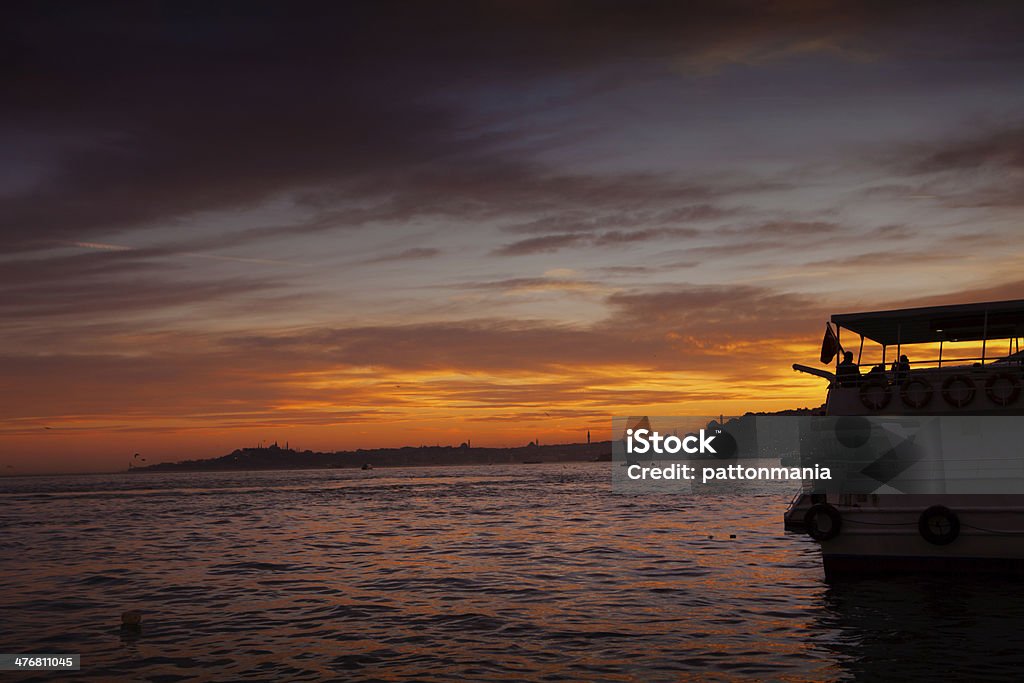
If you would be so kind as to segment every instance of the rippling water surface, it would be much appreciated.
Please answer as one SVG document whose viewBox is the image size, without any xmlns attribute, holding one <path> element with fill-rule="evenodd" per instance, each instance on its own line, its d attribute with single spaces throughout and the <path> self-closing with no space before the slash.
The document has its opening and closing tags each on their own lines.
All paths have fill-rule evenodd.
<svg viewBox="0 0 1024 683">
<path fill-rule="evenodd" d="M 82 653 L 82 672 L 58 677 L 149 680 L 627 680 L 1019 680 L 1024 654 L 1024 588 L 1008 581 L 907 580 L 824 583 L 817 547 L 805 537 L 783 533 L 781 516 L 790 491 L 783 486 L 759 495 L 691 497 L 611 494 L 607 463 L 556 465 L 241 473 L 114 475 L 0 480 L 0 652 Z M 131 608 L 146 614 L 141 634 L 121 632 L 120 613 Z"/>
</svg>

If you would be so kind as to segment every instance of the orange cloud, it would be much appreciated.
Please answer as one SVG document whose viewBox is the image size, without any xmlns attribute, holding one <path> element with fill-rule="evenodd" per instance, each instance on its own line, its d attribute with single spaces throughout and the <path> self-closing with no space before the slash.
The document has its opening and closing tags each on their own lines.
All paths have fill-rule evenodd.
<svg viewBox="0 0 1024 683">
<path fill-rule="evenodd" d="M 141 354 L 130 337 L 106 354 L 28 356 L 2 359 L 13 371 L 6 379 L 19 389 L 0 396 L 1 438 L 32 459 L 45 452 L 49 468 L 117 468 L 126 452 L 148 452 L 150 459 L 180 459 L 202 443 L 202 454 L 213 455 L 211 443 L 222 449 L 274 438 L 324 450 L 470 439 L 479 444 L 520 444 L 538 437 L 548 441 L 574 441 L 609 428 L 611 415 L 642 411 L 654 414 L 718 414 L 818 402 L 822 387 L 788 370 L 789 362 L 813 356 L 817 338 L 804 333 L 820 323 L 811 312 L 782 315 L 780 309 L 800 311 L 788 297 L 743 286 L 612 295 L 610 318 L 590 327 L 488 320 L 452 323 L 302 330 L 263 335 L 190 337 L 175 332 L 148 335 Z"/>
</svg>

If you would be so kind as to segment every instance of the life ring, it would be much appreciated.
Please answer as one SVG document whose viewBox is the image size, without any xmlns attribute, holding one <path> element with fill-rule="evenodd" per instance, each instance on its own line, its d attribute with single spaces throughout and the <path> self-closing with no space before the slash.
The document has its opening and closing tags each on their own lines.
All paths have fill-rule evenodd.
<svg viewBox="0 0 1024 683">
<path fill-rule="evenodd" d="M 835 507 L 827 503 L 816 503 L 807 510 L 804 517 L 804 522 L 808 535 L 814 539 L 820 541 L 830 540 L 839 534 L 842 526 L 842 516 Z"/>
<path fill-rule="evenodd" d="M 961 408 L 970 404 L 974 399 L 976 392 L 976 386 L 973 380 L 968 376 L 964 374 L 955 374 L 948 377 L 942 384 L 941 391 L 944 400 L 951 406 L 957 408 Z M 953 385 L 958 382 L 961 383 L 966 390 L 963 398 L 959 399 L 955 398 L 952 393 Z"/>
<path fill-rule="evenodd" d="M 921 408 L 928 404 L 932 398 L 933 390 L 931 383 L 926 379 L 922 377 L 913 377 L 902 383 L 900 390 L 900 396 L 902 401 L 906 406 L 917 409 Z M 909 393 L 909 388 L 915 384 L 920 385 L 923 389 L 923 394 L 920 398 L 915 400 Z"/>
<path fill-rule="evenodd" d="M 1002 371 L 994 374 L 989 377 L 985 384 L 985 393 L 989 400 L 995 404 L 1001 406 L 1006 406 L 1016 402 L 1019 397 L 1021 390 L 1020 382 L 1015 375 L 1007 371 Z M 999 396 L 995 391 L 995 387 L 996 383 L 1003 379 L 1007 380 L 1010 384 L 1010 392 L 1005 396 Z"/>
<path fill-rule="evenodd" d="M 859 393 L 862 404 L 867 408 L 871 410 L 882 410 L 890 403 L 892 396 L 892 391 L 889 385 L 885 380 L 879 379 L 873 379 L 866 382 L 862 385 Z M 882 389 L 881 395 L 875 398 L 869 391 L 874 388 Z"/>
<path fill-rule="evenodd" d="M 858 449 L 869 441 L 872 431 L 871 421 L 867 417 L 859 416 L 842 416 L 835 421 L 834 432 L 836 438 L 845 448 Z"/>
<path fill-rule="evenodd" d="M 925 510 L 919 517 L 918 526 L 919 532 L 926 541 L 935 545 L 946 545 L 953 542 L 960 534 L 960 523 L 957 515 L 947 507 L 940 505 L 935 505 Z"/>
</svg>

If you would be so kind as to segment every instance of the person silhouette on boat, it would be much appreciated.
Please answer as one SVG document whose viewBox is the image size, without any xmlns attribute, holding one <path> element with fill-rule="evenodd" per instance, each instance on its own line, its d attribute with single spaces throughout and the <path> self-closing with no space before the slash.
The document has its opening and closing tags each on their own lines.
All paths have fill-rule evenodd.
<svg viewBox="0 0 1024 683">
<path fill-rule="evenodd" d="M 859 385 L 861 381 L 861 376 L 859 368 L 853 360 L 853 353 L 849 351 L 845 351 L 843 355 L 843 360 L 838 364 L 836 377 L 840 386 L 845 387 L 855 387 Z"/>
<path fill-rule="evenodd" d="M 873 366 L 869 372 L 864 376 L 865 380 L 879 380 L 886 381 L 887 379 L 884 363 Z"/>
<path fill-rule="evenodd" d="M 900 355 L 898 360 L 894 361 L 891 368 L 895 384 L 902 384 L 907 381 L 909 377 L 910 367 L 909 358 L 905 355 Z"/>
</svg>

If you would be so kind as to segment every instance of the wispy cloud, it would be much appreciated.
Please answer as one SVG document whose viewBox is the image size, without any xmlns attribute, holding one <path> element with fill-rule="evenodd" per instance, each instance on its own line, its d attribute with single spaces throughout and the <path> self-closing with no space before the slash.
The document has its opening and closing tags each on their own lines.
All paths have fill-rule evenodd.
<svg viewBox="0 0 1024 683">
<path fill-rule="evenodd" d="M 408 261 L 430 259 L 438 256 L 442 253 L 441 250 L 434 248 L 417 247 L 404 250 L 396 253 L 383 255 L 366 261 L 364 263 L 375 264 L 402 261 Z"/>
<path fill-rule="evenodd" d="M 634 230 L 610 230 L 593 234 L 577 233 L 555 234 L 524 239 L 506 245 L 494 251 L 494 255 L 511 256 L 518 256 L 552 252 L 567 248 L 625 246 L 646 242 L 669 239 L 688 239 L 700 234 L 698 230 L 689 228 L 651 228 Z"/>
<path fill-rule="evenodd" d="M 108 251 L 125 252 L 137 251 L 148 257 L 163 256 L 182 256 L 202 259 L 243 263 L 275 265 L 305 265 L 294 261 L 278 259 L 233 256 L 186 251 L 177 251 L 172 248 L 164 247 L 142 248 L 105 243 L 73 241 L 57 243 L 87 249 L 91 249 Z"/>
</svg>

